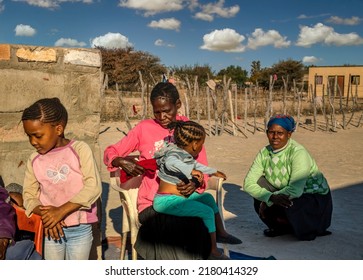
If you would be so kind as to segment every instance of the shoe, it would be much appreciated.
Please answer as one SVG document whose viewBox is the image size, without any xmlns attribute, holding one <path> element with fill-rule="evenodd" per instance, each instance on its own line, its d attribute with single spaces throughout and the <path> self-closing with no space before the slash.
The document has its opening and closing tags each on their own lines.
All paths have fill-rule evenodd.
<svg viewBox="0 0 363 280">
<path fill-rule="evenodd" d="M 212 254 L 209 255 L 208 260 L 230 260 L 230 258 L 223 253 L 221 251 L 221 254 L 217 256 Z"/>
<path fill-rule="evenodd" d="M 269 229 L 265 229 L 263 232 L 263 234 L 267 237 L 274 237 L 281 236 L 289 233 L 286 231 L 278 230 L 271 228 Z"/>
<path fill-rule="evenodd" d="M 228 235 L 224 237 L 224 236 L 217 235 L 216 239 L 217 243 L 232 244 L 241 244 L 242 242 L 241 240 L 237 238 L 230 234 L 228 234 Z"/>
</svg>

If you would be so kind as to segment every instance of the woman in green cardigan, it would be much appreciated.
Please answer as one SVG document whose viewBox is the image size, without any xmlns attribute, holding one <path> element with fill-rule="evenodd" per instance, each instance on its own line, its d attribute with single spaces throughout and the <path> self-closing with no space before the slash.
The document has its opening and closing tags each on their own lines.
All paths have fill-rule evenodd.
<svg viewBox="0 0 363 280">
<path fill-rule="evenodd" d="M 254 207 L 260 218 L 269 228 L 264 230 L 264 235 L 270 237 L 291 233 L 301 240 L 313 240 L 318 236 L 332 234 L 328 229 L 331 223 L 332 209 L 332 199 L 330 189 L 326 179 L 319 170 L 315 161 L 304 147 L 290 137 L 295 129 L 295 121 L 291 116 L 279 114 L 272 117 L 269 121 L 267 127 L 267 137 L 270 144 L 259 151 L 244 181 L 243 190 L 251 195 L 254 199 Z"/>
</svg>

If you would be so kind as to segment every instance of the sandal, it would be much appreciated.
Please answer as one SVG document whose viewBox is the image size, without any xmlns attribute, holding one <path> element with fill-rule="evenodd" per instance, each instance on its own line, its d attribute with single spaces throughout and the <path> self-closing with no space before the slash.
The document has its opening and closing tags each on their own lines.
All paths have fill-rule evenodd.
<svg viewBox="0 0 363 280">
<path fill-rule="evenodd" d="M 232 244 L 241 244 L 242 242 L 241 240 L 237 238 L 230 234 L 226 235 L 228 236 L 223 236 L 217 235 L 216 239 L 217 243 Z"/>
<path fill-rule="evenodd" d="M 221 251 L 221 254 L 217 256 L 217 255 L 210 254 L 208 258 L 208 260 L 230 260 L 230 258 L 223 253 Z"/>
</svg>

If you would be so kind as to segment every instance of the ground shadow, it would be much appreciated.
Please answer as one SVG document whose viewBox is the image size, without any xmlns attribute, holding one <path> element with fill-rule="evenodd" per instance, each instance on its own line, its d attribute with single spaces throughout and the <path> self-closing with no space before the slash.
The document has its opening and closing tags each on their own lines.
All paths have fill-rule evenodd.
<svg viewBox="0 0 363 280">
<path fill-rule="evenodd" d="M 271 238 L 263 236 L 263 231 L 266 227 L 259 219 L 253 208 L 253 200 L 248 194 L 240 190 L 241 186 L 234 184 L 224 183 L 225 192 L 224 207 L 226 211 L 230 212 L 226 221 L 227 230 L 239 237 L 243 240 L 243 244 L 231 246 L 231 250 L 239 251 L 243 253 L 260 256 L 273 255 L 278 259 L 291 260 L 359 260 L 363 259 L 363 217 L 362 213 L 363 209 L 363 182 L 332 190 L 333 206 L 333 210 L 332 223 L 329 229 L 333 234 L 329 236 L 319 237 L 313 241 L 299 241 L 291 235 L 287 235 L 279 237 Z"/>
<path fill-rule="evenodd" d="M 110 260 L 115 259 L 119 259 L 120 255 L 121 238 L 122 224 L 122 214 L 123 208 L 122 210 L 121 203 L 117 208 L 109 209 L 111 210 L 106 210 L 109 202 L 110 186 L 108 182 L 102 182 L 102 195 L 101 193 L 102 204 L 101 209 L 102 207 L 101 229 L 102 239 L 102 259 L 106 259 Z M 117 236 L 106 236 L 106 228 L 112 226 L 114 231 L 119 235 Z M 106 221 L 110 218 L 111 222 Z M 114 194 L 118 196 L 118 193 Z"/>
<path fill-rule="evenodd" d="M 112 209 L 107 212 L 106 210 L 107 204 L 108 206 L 108 201 L 110 189 L 109 183 L 103 182 L 102 183 L 102 196 L 101 194 L 102 202 L 102 218 L 101 227 L 103 231 L 102 234 L 103 238 L 105 238 L 105 231 L 106 227 L 112 225 L 114 228 L 115 232 L 121 234 L 121 224 L 122 210 L 123 212 L 121 205 L 116 208 Z M 107 225 L 107 215 L 111 220 L 111 225 L 109 222 Z M 118 193 L 114 195 L 118 195 Z"/>
</svg>

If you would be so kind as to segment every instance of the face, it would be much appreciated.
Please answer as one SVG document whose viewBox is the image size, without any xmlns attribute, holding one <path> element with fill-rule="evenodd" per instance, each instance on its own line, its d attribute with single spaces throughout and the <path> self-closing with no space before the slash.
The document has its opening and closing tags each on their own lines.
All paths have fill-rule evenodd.
<svg viewBox="0 0 363 280">
<path fill-rule="evenodd" d="M 48 123 L 44 123 L 38 120 L 24 120 L 23 123 L 23 127 L 25 132 L 28 136 L 30 144 L 36 149 L 39 154 L 45 154 L 54 148 L 57 147 L 63 146 L 64 138 L 60 136 L 62 136 L 64 129 L 61 124 L 55 125 Z"/>
<path fill-rule="evenodd" d="M 187 151 L 195 158 L 198 156 L 201 151 L 203 147 L 203 145 L 205 141 L 205 134 L 204 137 L 202 139 L 195 141 L 192 142 L 189 146 L 190 146 Z"/>
<path fill-rule="evenodd" d="M 288 141 L 291 136 L 291 132 L 289 132 L 285 129 L 277 124 L 274 124 L 269 127 L 267 131 L 267 135 L 270 145 L 274 151 L 282 148 L 286 145 Z"/>
<path fill-rule="evenodd" d="M 153 110 L 154 116 L 156 120 L 162 127 L 167 128 L 168 124 L 172 123 L 171 122 L 176 120 L 177 110 L 181 107 L 181 103 L 179 99 L 176 103 L 176 105 L 169 101 L 171 100 L 166 98 L 160 97 L 161 98 L 156 98 L 152 103 Z"/>
</svg>

